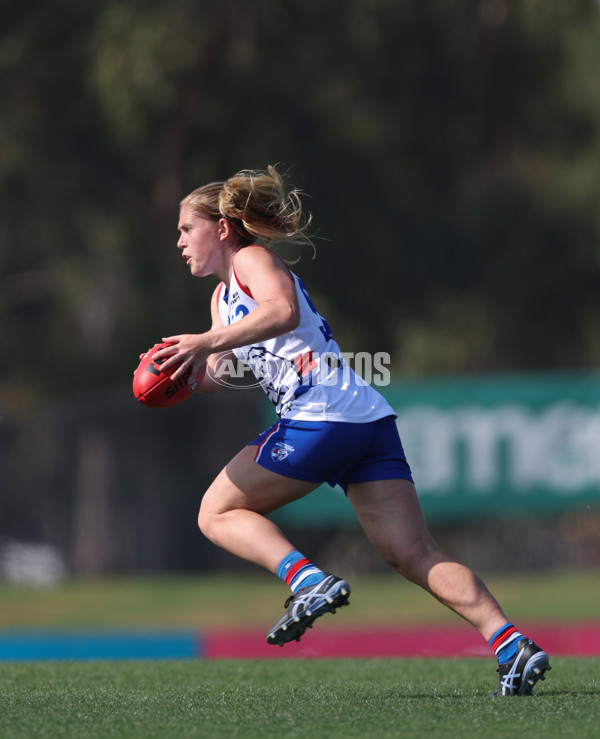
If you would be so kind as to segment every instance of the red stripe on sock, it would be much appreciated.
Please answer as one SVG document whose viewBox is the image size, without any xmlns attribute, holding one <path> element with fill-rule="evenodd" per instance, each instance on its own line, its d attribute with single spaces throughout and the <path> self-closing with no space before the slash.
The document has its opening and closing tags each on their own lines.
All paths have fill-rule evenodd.
<svg viewBox="0 0 600 739">
<path fill-rule="evenodd" d="M 298 560 L 295 564 L 291 566 L 287 573 L 285 577 L 285 583 L 289 586 L 297 573 L 303 568 L 308 565 L 310 565 L 310 561 L 306 558 L 301 558 L 303 559 Z"/>
<path fill-rule="evenodd" d="M 512 625 L 508 627 L 495 638 L 491 644 L 491 649 L 495 652 L 498 647 L 509 637 L 513 634 L 517 632 L 517 630 L 515 626 Z"/>
</svg>

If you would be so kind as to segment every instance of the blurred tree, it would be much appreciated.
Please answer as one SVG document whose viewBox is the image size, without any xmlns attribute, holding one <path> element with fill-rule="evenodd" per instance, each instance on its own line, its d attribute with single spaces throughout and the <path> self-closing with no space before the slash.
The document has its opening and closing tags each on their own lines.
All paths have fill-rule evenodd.
<svg viewBox="0 0 600 739">
<path fill-rule="evenodd" d="M 591 0 L 547 4 L 539 0 L 458 0 L 452 3 L 385 0 L 246 0 L 128 0 L 57 1 L 24 6 L 4 0 L 0 55 L 0 311 L 6 356 L 0 387 L 5 399 L 127 381 L 140 351 L 165 333 L 204 330 L 213 282 L 191 280 L 174 250 L 178 201 L 191 188 L 243 168 L 283 162 L 295 182 L 313 196 L 307 201 L 318 227 L 317 260 L 304 259 L 299 268 L 345 350 L 389 351 L 400 373 L 593 366 L 600 362 L 600 266 L 598 261 L 600 137 L 600 27 L 597 4 Z"/>
</svg>

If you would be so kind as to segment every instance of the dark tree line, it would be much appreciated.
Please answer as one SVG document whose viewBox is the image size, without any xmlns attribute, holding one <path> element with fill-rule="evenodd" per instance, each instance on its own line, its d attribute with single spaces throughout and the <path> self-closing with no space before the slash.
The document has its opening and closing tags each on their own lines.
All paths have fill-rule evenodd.
<svg viewBox="0 0 600 739">
<path fill-rule="evenodd" d="M 163 334 L 202 330 L 208 326 L 208 301 L 214 282 L 191 280 L 175 250 L 178 200 L 192 188 L 242 169 L 280 162 L 308 198 L 316 229 L 317 258 L 307 252 L 297 267 L 346 351 L 389 351 L 396 374 L 596 367 L 600 361 L 600 155 L 600 22 L 594 1 L 420 0 L 180 0 L 99 0 L 20 3 L 3 0 L 0 39 L 0 316 L 5 361 L 0 376 L 0 401 L 128 382 L 139 353 Z"/>
</svg>

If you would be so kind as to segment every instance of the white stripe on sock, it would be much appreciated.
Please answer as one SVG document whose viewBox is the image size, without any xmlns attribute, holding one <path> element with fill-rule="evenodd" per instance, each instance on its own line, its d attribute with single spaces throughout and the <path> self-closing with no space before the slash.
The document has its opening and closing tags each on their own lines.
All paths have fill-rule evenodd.
<svg viewBox="0 0 600 739">
<path fill-rule="evenodd" d="M 523 637 L 523 635 L 518 631 L 513 634 L 505 641 L 501 643 L 501 644 L 495 651 L 496 657 L 500 651 L 500 650 L 504 648 L 515 640 Z"/>
<path fill-rule="evenodd" d="M 291 589 L 295 591 L 308 576 L 321 573 L 318 567 L 312 566 L 301 570 L 293 579 L 290 585 Z"/>
</svg>

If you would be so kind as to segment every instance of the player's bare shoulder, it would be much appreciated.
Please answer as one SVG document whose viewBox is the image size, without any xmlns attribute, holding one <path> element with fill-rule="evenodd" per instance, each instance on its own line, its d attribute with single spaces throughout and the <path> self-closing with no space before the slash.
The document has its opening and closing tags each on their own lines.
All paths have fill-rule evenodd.
<svg viewBox="0 0 600 739">
<path fill-rule="evenodd" d="M 277 254 L 267 247 L 256 245 L 251 245 L 243 248 L 236 252 L 234 259 L 235 270 L 238 274 L 241 271 L 261 269 L 282 271 L 287 274 L 289 270 L 283 261 Z"/>
<path fill-rule="evenodd" d="M 242 248 L 236 254 L 234 260 L 234 268 L 236 276 L 243 286 L 251 290 L 259 284 L 277 286 L 285 293 L 292 292 L 294 280 L 291 271 L 279 256 L 268 248 L 255 245 Z"/>
</svg>

